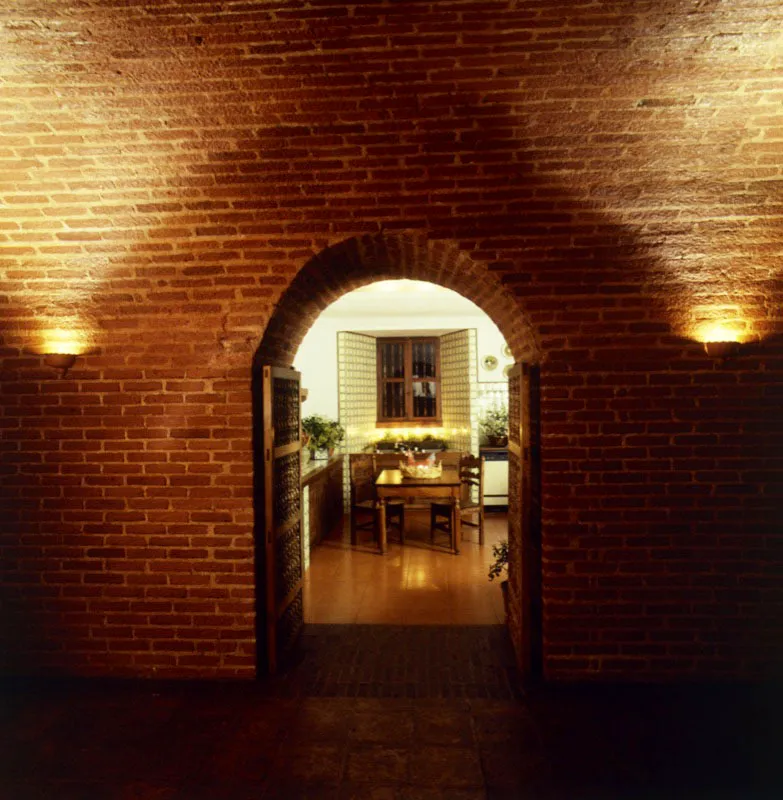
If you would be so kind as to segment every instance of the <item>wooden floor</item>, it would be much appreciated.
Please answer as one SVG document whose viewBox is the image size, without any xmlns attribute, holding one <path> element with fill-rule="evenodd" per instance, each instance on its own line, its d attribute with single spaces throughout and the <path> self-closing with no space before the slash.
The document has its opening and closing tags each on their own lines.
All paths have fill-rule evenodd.
<svg viewBox="0 0 783 800">
<path fill-rule="evenodd" d="M 406 543 L 404 547 L 391 541 L 387 555 L 379 555 L 371 542 L 352 548 L 346 530 L 339 530 L 311 551 L 310 567 L 305 577 L 305 622 L 320 624 L 348 623 L 410 625 L 496 625 L 505 622 L 499 581 L 489 582 L 487 575 L 494 542 L 507 537 L 507 517 L 505 513 L 488 513 L 486 517 L 485 544 L 479 547 L 476 529 L 467 529 L 459 556 L 430 546 L 426 511 L 406 514 Z"/>
</svg>

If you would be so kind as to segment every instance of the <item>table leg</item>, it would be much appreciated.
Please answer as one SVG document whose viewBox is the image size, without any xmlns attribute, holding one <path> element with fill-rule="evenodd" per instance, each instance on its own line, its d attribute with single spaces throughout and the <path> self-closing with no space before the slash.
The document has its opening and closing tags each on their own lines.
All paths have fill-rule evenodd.
<svg viewBox="0 0 783 800">
<path fill-rule="evenodd" d="M 387 539 L 386 516 L 386 499 L 381 497 L 378 501 L 377 510 L 377 519 L 378 531 L 379 549 L 381 554 L 385 555 L 387 551 Z"/>
<path fill-rule="evenodd" d="M 460 554 L 461 530 L 461 523 L 460 502 L 458 497 L 454 497 L 452 500 L 452 518 L 451 522 L 452 544 L 452 549 L 454 554 Z"/>
</svg>

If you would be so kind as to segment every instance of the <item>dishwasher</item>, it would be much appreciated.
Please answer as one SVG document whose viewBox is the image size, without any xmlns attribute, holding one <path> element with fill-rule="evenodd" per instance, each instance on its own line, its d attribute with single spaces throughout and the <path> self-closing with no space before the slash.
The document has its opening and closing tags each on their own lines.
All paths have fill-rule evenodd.
<svg viewBox="0 0 783 800">
<path fill-rule="evenodd" d="M 484 484 L 483 491 L 485 508 L 500 507 L 506 508 L 508 504 L 508 448 L 480 448 L 480 456 L 484 458 Z"/>
</svg>

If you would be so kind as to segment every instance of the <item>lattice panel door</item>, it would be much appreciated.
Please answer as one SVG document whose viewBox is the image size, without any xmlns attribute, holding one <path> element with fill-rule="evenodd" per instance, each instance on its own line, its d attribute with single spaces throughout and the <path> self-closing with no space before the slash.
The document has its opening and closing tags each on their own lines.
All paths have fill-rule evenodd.
<svg viewBox="0 0 783 800">
<path fill-rule="evenodd" d="M 300 374 L 295 370 L 264 366 L 263 372 L 264 530 L 266 574 L 266 637 L 268 669 L 274 673 L 295 644 L 304 622 L 302 589 L 303 559 L 301 492 L 301 429 Z"/>
<path fill-rule="evenodd" d="M 510 631 L 523 678 L 531 680 L 540 676 L 542 667 L 541 568 L 539 453 L 538 368 L 525 363 L 514 364 L 509 374 L 509 594 Z"/>
</svg>

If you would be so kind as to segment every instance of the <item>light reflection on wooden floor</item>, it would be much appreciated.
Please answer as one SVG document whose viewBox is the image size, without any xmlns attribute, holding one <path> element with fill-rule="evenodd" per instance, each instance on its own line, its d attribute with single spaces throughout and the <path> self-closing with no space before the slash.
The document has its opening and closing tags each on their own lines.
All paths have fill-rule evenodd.
<svg viewBox="0 0 783 800">
<path fill-rule="evenodd" d="M 499 581 L 489 582 L 487 574 L 492 555 L 491 544 L 507 536 L 507 517 L 505 513 L 487 513 L 484 547 L 478 546 L 476 529 L 467 529 L 459 556 L 429 547 L 428 518 L 425 512 L 409 512 L 406 516 L 407 539 L 405 547 L 391 541 L 387 555 L 381 557 L 369 542 L 352 549 L 346 531 L 338 531 L 311 551 L 310 567 L 305 577 L 305 622 L 322 624 L 358 623 L 363 624 L 452 624 L 456 625 L 499 624 L 505 622 Z"/>
</svg>

